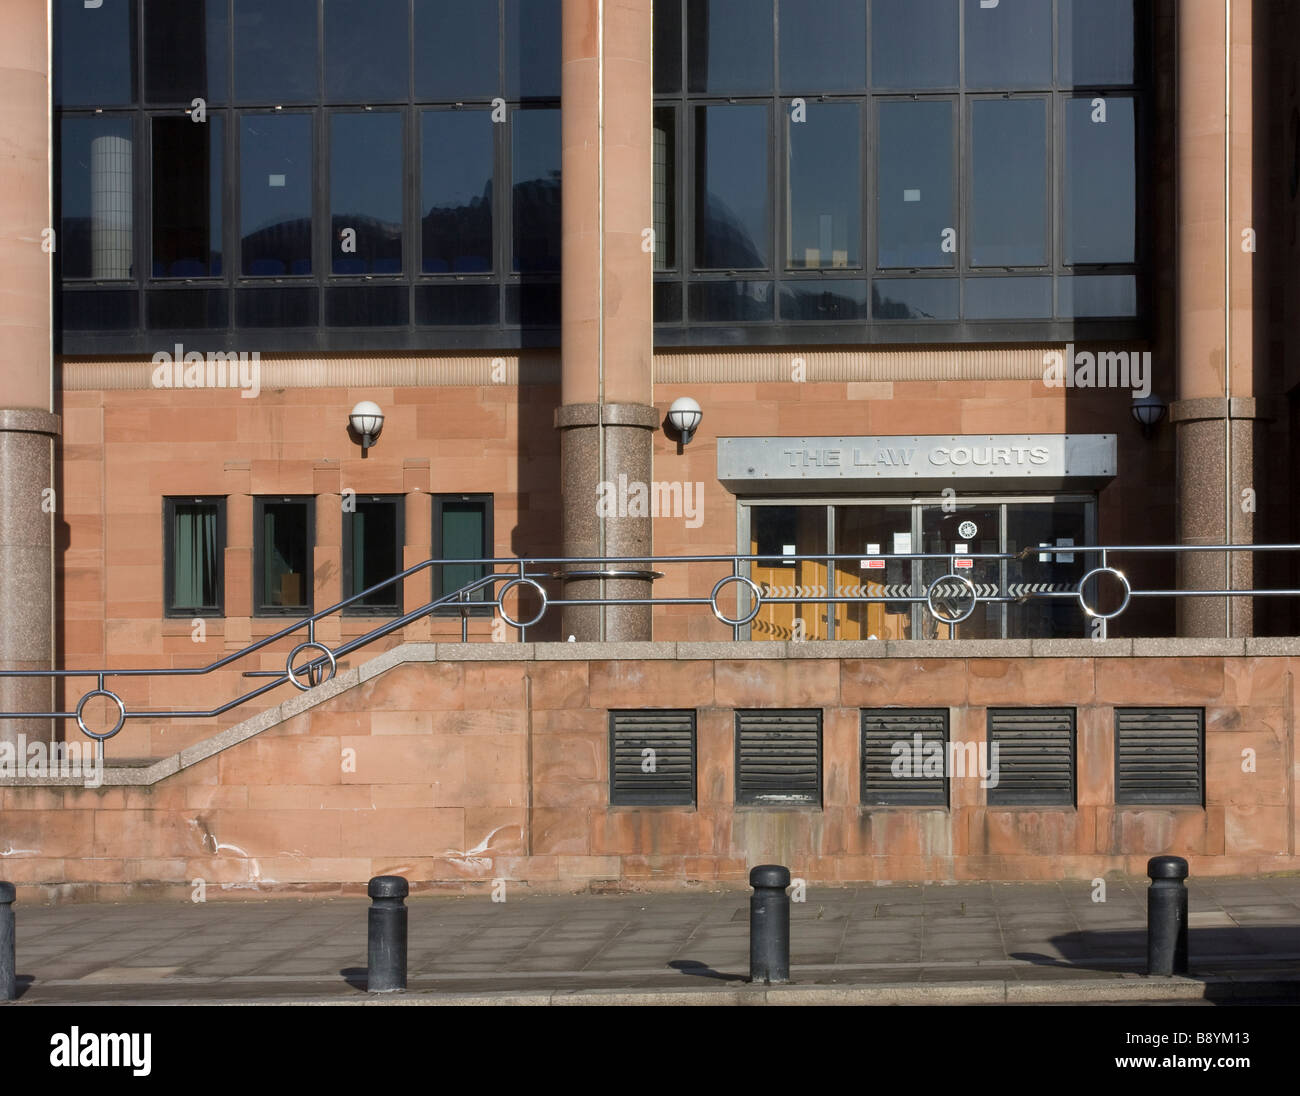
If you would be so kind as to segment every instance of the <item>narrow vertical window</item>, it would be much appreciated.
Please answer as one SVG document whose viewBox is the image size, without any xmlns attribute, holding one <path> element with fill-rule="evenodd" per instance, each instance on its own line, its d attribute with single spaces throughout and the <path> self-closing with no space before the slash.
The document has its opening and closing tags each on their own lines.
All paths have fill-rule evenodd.
<svg viewBox="0 0 1300 1096">
<path fill-rule="evenodd" d="M 224 119 L 216 114 L 200 125 L 184 117 L 154 117 L 152 124 L 152 274 L 154 278 L 219 276 L 222 272 L 222 176 Z"/>
<path fill-rule="evenodd" d="M 224 595 L 225 500 L 213 498 L 167 498 L 164 509 L 165 616 L 223 616 Z"/>
<path fill-rule="evenodd" d="M 306 114 L 249 114 L 242 117 L 240 139 L 242 273 L 247 276 L 311 275 L 312 271 L 312 117 Z"/>
<path fill-rule="evenodd" d="M 354 597 L 400 573 L 403 569 L 404 496 L 357 496 L 354 509 L 343 514 L 343 538 L 344 598 Z M 345 609 L 345 615 L 395 615 L 400 612 L 402 583 L 397 582 L 374 591 Z"/>
<path fill-rule="evenodd" d="M 439 495 L 434 498 L 434 525 L 433 536 L 434 558 L 444 560 L 475 560 L 491 558 L 495 555 L 493 541 L 493 500 L 491 495 Z M 438 598 L 461 589 L 487 575 L 491 569 L 487 565 L 473 563 L 434 566 L 434 597 Z M 481 588 L 470 594 L 469 601 L 481 602 L 493 598 L 493 590 Z M 455 609 L 446 609 L 440 615 L 457 613 Z"/>
<path fill-rule="evenodd" d="M 312 602 L 312 558 L 314 550 L 314 500 L 307 498 L 258 498 L 255 502 L 254 519 L 255 593 L 254 616 L 310 615 Z"/>
</svg>

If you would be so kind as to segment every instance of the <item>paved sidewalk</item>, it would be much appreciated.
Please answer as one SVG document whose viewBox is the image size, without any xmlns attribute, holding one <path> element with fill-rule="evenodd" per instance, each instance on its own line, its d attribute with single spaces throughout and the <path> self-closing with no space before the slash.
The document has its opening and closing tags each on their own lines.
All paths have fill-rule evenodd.
<svg viewBox="0 0 1300 1096">
<path fill-rule="evenodd" d="M 791 959 L 795 990 L 771 990 L 765 999 L 844 1000 L 1130 1000 L 1204 997 L 1207 979 L 1220 997 L 1300 997 L 1300 877 L 1195 880 L 1189 888 L 1191 968 L 1197 982 L 1145 979 L 1145 881 L 1108 881 L 1105 903 L 1095 903 L 1087 883 L 899 885 L 807 890 L 807 902 L 792 904 Z M 678 991 L 720 1003 L 763 992 L 744 983 L 748 968 L 748 891 L 605 896 L 510 895 L 504 904 L 482 897 L 421 896 L 410 899 L 409 1001 L 466 1002 L 465 996 L 560 1004 L 559 997 L 605 1001 L 638 999 L 627 995 Z M 365 989 L 366 899 L 276 899 L 235 902 L 16 906 L 20 1003 L 370 1001 Z"/>
</svg>

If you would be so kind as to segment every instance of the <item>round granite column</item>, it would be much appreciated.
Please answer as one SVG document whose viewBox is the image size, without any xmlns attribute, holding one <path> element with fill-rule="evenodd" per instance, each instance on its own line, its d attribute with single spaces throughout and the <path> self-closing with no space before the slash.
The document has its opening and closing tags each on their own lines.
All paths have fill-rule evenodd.
<svg viewBox="0 0 1300 1096">
<path fill-rule="evenodd" d="M 554 421 L 560 432 L 564 554 L 568 557 L 642 557 L 652 554 L 652 517 L 636 500 L 651 497 L 653 434 L 660 421 L 653 404 L 652 253 L 644 244 L 652 224 L 652 55 L 651 0 L 563 0 L 562 117 L 563 173 L 562 398 Z M 571 607 L 564 613 L 563 634 L 584 641 L 650 640 L 650 606 Z M 644 600 L 652 596 L 649 579 L 574 579 L 565 584 L 566 597 Z M 601 570 L 597 565 L 577 562 L 569 571 Z M 629 563 L 615 569 L 645 569 Z"/>
</svg>

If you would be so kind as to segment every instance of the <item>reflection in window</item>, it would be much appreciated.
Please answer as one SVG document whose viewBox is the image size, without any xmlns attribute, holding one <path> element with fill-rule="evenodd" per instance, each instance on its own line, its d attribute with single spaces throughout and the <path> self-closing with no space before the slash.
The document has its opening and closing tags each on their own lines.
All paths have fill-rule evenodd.
<svg viewBox="0 0 1300 1096">
<path fill-rule="evenodd" d="M 693 321 L 735 323 L 771 321 L 775 316 L 773 286 L 772 281 L 727 280 L 690 283 L 689 288 L 689 303 L 690 317 Z"/>
<path fill-rule="evenodd" d="M 838 269 L 861 266 L 861 157 L 860 153 L 861 109 L 856 103 L 807 104 L 805 121 L 795 121 L 788 117 L 788 187 L 787 262 L 790 267 L 800 269 Z"/>
<path fill-rule="evenodd" d="M 135 39 L 134 0 L 104 0 L 100 6 L 91 9 L 81 0 L 56 0 L 54 7 L 53 62 L 55 106 L 64 107 L 102 107 L 129 104 L 135 102 Z"/>
<path fill-rule="evenodd" d="M 209 105 L 223 103 L 228 100 L 228 0 L 192 0 L 186 4 L 172 0 L 144 0 L 145 52 L 144 68 L 146 100 L 152 103 L 182 103 L 189 105 L 194 97 L 203 97 Z"/>
<path fill-rule="evenodd" d="M 325 0 L 325 50 L 326 100 L 332 102 L 366 103 L 407 99 L 409 79 L 409 6 L 407 0 Z"/>
<path fill-rule="evenodd" d="M 872 69 L 874 86 L 880 89 L 954 87 L 958 84 L 958 15 L 957 0 L 874 0 L 872 7 Z"/>
<path fill-rule="evenodd" d="M 968 278 L 965 283 L 965 318 L 969 320 L 996 320 L 1045 319 L 1052 316 L 1052 279 L 1048 277 L 1017 277 L 995 278 Z"/>
<path fill-rule="evenodd" d="M 335 114 L 330 119 L 331 203 L 331 241 L 332 273 L 340 275 L 395 274 L 402 273 L 403 183 L 403 152 L 402 115 L 396 111 Z"/>
<path fill-rule="evenodd" d="M 523 273 L 559 272 L 561 258 L 560 162 L 561 158 L 560 112 L 557 108 L 513 111 L 512 122 L 514 271 Z"/>
<path fill-rule="evenodd" d="M 692 92 L 759 92 L 772 90 L 773 66 L 773 0 L 688 0 L 688 89 Z"/>
<path fill-rule="evenodd" d="M 1052 4 L 1043 0 L 1001 0 L 993 7 L 984 6 L 980 0 L 966 0 L 965 22 L 966 84 L 972 88 L 999 88 L 1048 87 L 1052 82 Z"/>
<path fill-rule="evenodd" d="M 403 571 L 403 526 L 404 496 L 360 496 L 355 499 L 355 510 L 345 511 L 343 518 L 343 598 L 360 595 L 369 588 L 392 578 Z M 344 615 L 397 615 L 401 605 L 401 581 L 376 590 L 343 610 Z"/>
<path fill-rule="evenodd" d="M 654 109 L 653 148 L 653 220 L 655 235 L 654 267 L 657 271 L 676 267 L 676 192 L 677 142 L 676 111 L 671 107 Z"/>
<path fill-rule="evenodd" d="M 63 118 L 61 125 L 61 224 L 57 250 L 63 278 L 126 279 L 133 275 L 133 147 L 131 118 Z"/>
<path fill-rule="evenodd" d="M 317 0 L 278 0 L 273 4 L 260 0 L 234 0 L 235 89 L 238 102 L 277 104 L 316 100 L 318 93 Z"/>
<path fill-rule="evenodd" d="M 167 498 L 165 502 L 165 612 L 167 616 L 223 615 L 224 506 L 225 499 L 183 499 Z"/>
<path fill-rule="evenodd" d="M 494 128 L 488 111 L 424 111 L 421 120 L 422 194 L 421 207 L 423 242 L 422 265 L 423 273 L 465 273 L 490 272 L 493 267 L 492 197 L 494 154 Z"/>
<path fill-rule="evenodd" d="M 460 100 L 495 97 L 499 92 L 499 0 L 414 0 L 415 48 L 415 93 L 417 100 Z M 554 47 L 559 52 L 558 39 Z"/>
<path fill-rule="evenodd" d="M 1135 257 L 1136 186 L 1134 100 L 1113 98 L 1097 101 L 1085 98 L 1065 101 L 1064 256 L 1065 263 L 1132 263 Z"/>
<path fill-rule="evenodd" d="M 255 574 L 255 616 L 311 612 L 312 596 L 312 555 L 314 547 L 314 501 L 307 498 L 275 500 L 259 498 L 255 500 L 254 540 Z"/>
<path fill-rule="evenodd" d="M 866 4 L 859 0 L 780 0 L 780 76 L 782 92 L 794 95 L 804 90 L 831 91 L 862 90 L 866 83 Z"/>
<path fill-rule="evenodd" d="M 561 27 L 560 0 L 506 0 L 505 9 L 506 34 L 505 51 L 506 79 L 506 97 L 512 100 L 522 98 L 559 98 L 561 91 Z"/>
<path fill-rule="evenodd" d="M 1059 78 L 1063 86 L 1128 85 L 1134 81 L 1134 0 L 1058 0 L 1059 46 Z"/>
<path fill-rule="evenodd" d="M 1061 278 L 1058 282 L 1058 315 L 1062 318 L 1126 318 L 1137 316 L 1137 279 L 1131 275 L 1114 276 L 1078 276 Z"/>
<path fill-rule="evenodd" d="M 868 319 L 867 300 L 867 285 L 865 281 L 835 280 L 789 281 L 783 283 L 781 293 L 781 319 L 795 321 L 813 321 L 829 323 L 863 320 Z"/>
<path fill-rule="evenodd" d="M 954 247 L 945 248 L 945 235 L 956 224 L 953 196 L 953 108 L 948 101 L 884 101 L 879 107 L 879 160 L 877 201 L 878 265 L 882 267 L 953 267 L 955 258 Z"/>
<path fill-rule="evenodd" d="M 972 264 L 984 266 L 1029 266 L 1045 264 L 1047 257 L 1046 222 L 1046 113 L 1043 99 L 1005 100 L 978 100 L 972 103 Z"/>
<path fill-rule="evenodd" d="M 222 163 L 224 118 L 213 114 L 205 124 L 196 124 L 187 117 L 154 117 L 152 121 L 152 273 L 155 278 L 216 276 L 222 274 Z"/>
<path fill-rule="evenodd" d="M 872 316 L 878 320 L 951 321 L 958 320 L 959 306 L 959 282 L 955 279 L 918 278 L 910 279 L 877 279 L 872 282 Z"/>
<path fill-rule="evenodd" d="M 655 0 L 653 7 L 653 77 L 655 93 L 679 93 L 682 87 L 682 5 L 685 0 Z"/>
<path fill-rule="evenodd" d="M 1060 501 L 1050 505 L 1009 503 L 1006 509 L 1006 553 L 1016 554 L 1027 548 L 1040 547 L 1044 550 L 1007 562 L 1007 582 L 1012 586 L 1029 585 L 1038 590 L 1072 593 L 1089 566 L 1089 557 L 1079 552 L 1047 550 L 1055 548 L 1070 548 L 1088 544 L 1088 503 Z M 1009 635 L 1019 638 L 1046 638 L 1079 635 L 1084 622 L 1077 602 L 1072 598 L 1036 599 L 1007 605 Z"/>
<path fill-rule="evenodd" d="M 768 111 L 765 106 L 727 104 L 695 107 L 695 266 L 702 269 L 760 269 L 769 266 Z"/>
<path fill-rule="evenodd" d="M 240 139 L 241 171 L 240 199 L 242 272 L 248 276 L 306 275 L 312 273 L 312 118 L 302 114 L 247 114 L 242 117 Z"/>
</svg>

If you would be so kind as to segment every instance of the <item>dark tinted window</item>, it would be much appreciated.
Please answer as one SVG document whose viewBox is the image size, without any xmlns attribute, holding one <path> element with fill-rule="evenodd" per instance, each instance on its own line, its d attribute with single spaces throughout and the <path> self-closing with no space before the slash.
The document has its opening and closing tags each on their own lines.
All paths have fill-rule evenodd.
<svg viewBox="0 0 1300 1096">
<path fill-rule="evenodd" d="M 145 63 L 144 68 L 146 99 L 154 103 L 190 103 L 194 97 L 203 97 L 210 104 L 227 102 L 228 95 L 228 0 L 192 0 L 186 4 L 172 0 L 145 0 L 144 10 L 145 36 Z"/>
<path fill-rule="evenodd" d="M 653 149 L 653 199 L 655 242 L 655 269 L 671 269 L 676 266 L 677 198 L 677 113 L 671 106 L 654 110 Z"/>
<path fill-rule="evenodd" d="M 254 523 L 254 546 L 255 564 L 254 615 L 310 613 L 312 601 L 312 556 L 314 545 L 314 507 L 311 499 L 259 499 L 255 500 Z"/>
<path fill-rule="evenodd" d="M 559 98 L 561 90 L 561 29 L 560 0 L 506 0 L 506 32 L 505 53 L 506 75 L 506 97 L 510 99 L 529 97 Z"/>
<path fill-rule="evenodd" d="M 1065 101 L 1064 256 L 1065 263 L 1129 263 L 1135 260 L 1136 181 L 1134 112 L 1132 99 L 1109 98 L 1104 100 L 1072 99 Z"/>
<path fill-rule="evenodd" d="M 971 168 L 972 220 L 972 264 L 999 266 L 1036 265 L 1046 263 L 1046 113 L 1044 100 L 980 100 L 972 103 Z"/>
<path fill-rule="evenodd" d="M 63 278 L 124 279 L 133 276 L 134 232 L 133 138 L 131 118 L 96 117 L 92 118 L 64 118 L 61 123 L 61 226 L 56 247 Z"/>
<path fill-rule="evenodd" d="M 772 281 L 749 281 L 731 280 L 721 281 L 696 282 L 689 285 L 689 299 L 690 319 L 699 322 L 716 322 L 739 323 L 771 321 L 776 313 Z"/>
<path fill-rule="evenodd" d="M 885 101 L 879 105 L 879 154 L 877 202 L 878 265 L 882 267 L 952 267 L 955 259 L 955 244 L 944 245 L 955 238 L 949 230 L 954 229 L 953 106 L 948 101 Z"/>
<path fill-rule="evenodd" d="M 344 598 L 353 597 L 380 583 L 392 578 L 403 570 L 403 514 L 405 501 L 403 496 L 359 496 L 347 500 L 355 509 L 343 511 L 343 534 Z M 397 614 L 401 603 L 402 582 L 396 582 L 370 593 L 344 610 L 344 614 Z"/>
<path fill-rule="evenodd" d="M 966 83 L 968 87 L 1006 88 L 1050 86 L 1052 81 L 1052 5 L 1044 0 L 1000 0 L 995 7 L 983 7 L 980 0 L 966 0 L 965 24 L 966 46 Z"/>
<path fill-rule="evenodd" d="M 325 0 L 325 44 L 326 96 L 328 101 L 358 103 L 407 99 L 409 92 L 409 0 Z"/>
<path fill-rule="evenodd" d="M 152 277 L 215 277 L 223 272 L 222 239 L 224 117 L 212 114 L 206 123 L 194 123 L 188 116 L 152 118 Z"/>
<path fill-rule="evenodd" d="M 804 281 L 787 281 L 782 285 L 780 307 L 782 319 L 795 321 L 842 322 L 868 319 L 867 282 L 836 279 Z"/>
<path fill-rule="evenodd" d="M 403 185 L 403 149 L 402 116 L 398 111 L 334 114 L 330 120 L 331 270 L 336 275 L 395 274 L 402 273 Z"/>
<path fill-rule="evenodd" d="M 862 181 L 860 145 L 861 107 L 854 103 L 808 103 L 804 122 L 787 118 L 789 148 L 787 258 L 789 267 L 808 269 L 834 269 L 861 266 L 861 225 Z"/>
<path fill-rule="evenodd" d="M 415 0 L 415 92 L 417 100 L 458 100 L 496 96 L 499 92 L 499 0 Z"/>
<path fill-rule="evenodd" d="M 876 88 L 905 88 L 954 87 L 958 81 L 958 17 L 957 0 L 874 0 L 872 7 L 872 80 Z"/>
<path fill-rule="evenodd" d="M 560 171 L 561 155 L 560 132 L 560 111 L 556 109 L 517 110 L 512 114 L 513 200 L 513 269 L 517 272 L 554 272 L 560 269 L 561 242 Z"/>
<path fill-rule="evenodd" d="M 305 275 L 312 273 L 312 118 L 307 115 L 275 114 L 249 114 L 242 117 L 240 141 L 241 165 L 241 212 L 242 274 L 254 276 Z"/>
<path fill-rule="evenodd" d="M 676 93 L 682 89 L 682 0 L 655 0 L 652 13 L 653 26 L 654 92 L 659 93 Z"/>
<path fill-rule="evenodd" d="M 1058 282 L 1058 315 L 1064 318 L 1087 318 L 1132 317 L 1137 315 L 1137 281 L 1135 276 L 1078 276 L 1061 278 Z"/>
<path fill-rule="evenodd" d="M 688 0 L 688 42 L 689 90 L 693 92 L 758 92 L 771 90 L 773 78 L 773 0 Z"/>
<path fill-rule="evenodd" d="M 768 109 L 763 105 L 724 105 L 695 107 L 695 266 L 706 269 L 760 269 L 769 266 L 769 205 L 768 184 L 769 158 Z"/>
<path fill-rule="evenodd" d="M 467 559 L 489 559 L 494 557 L 492 495 L 439 495 L 434 497 L 434 558 L 446 560 Z M 485 576 L 492 568 L 481 564 L 452 564 L 434 567 L 433 596 L 437 598 L 456 591 Z M 489 587 L 473 591 L 470 601 L 489 600 L 493 595 Z"/>
<path fill-rule="evenodd" d="M 499 289 L 495 283 L 452 283 L 418 286 L 415 291 L 416 323 L 425 326 L 468 326 L 499 323 Z"/>
<path fill-rule="evenodd" d="M 1004 278 L 970 278 L 965 281 L 965 318 L 969 320 L 999 320 L 1044 319 L 1052 316 L 1052 278 L 1008 277 Z"/>
<path fill-rule="evenodd" d="M 97 8 L 88 8 L 83 0 L 54 0 L 54 98 L 56 106 L 102 107 L 135 103 L 135 36 L 132 0 L 104 0 Z"/>
<path fill-rule="evenodd" d="M 492 224 L 495 127 L 487 110 L 425 111 L 421 119 L 421 208 L 423 248 L 422 267 L 423 273 L 463 273 L 486 272 L 493 270 L 493 237 Z"/>
<path fill-rule="evenodd" d="M 918 278 L 912 279 L 878 279 L 872 283 L 872 314 L 876 320 L 953 321 L 959 317 L 959 282 L 955 279 Z"/>
<path fill-rule="evenodd" d="M 238 102 L 276 104 L 316 100 L 318 93 L 317 0 L 275 0 L 274 4 L 261 0 L 234 0 L 235 89 Z"/>
<path fill-rule="evenodd" d="M 1059 79 L 1063 85 L 1131 84 L 1134 78 L 1134 0 L 1058 0 L 1059 50 Z"/>
<path fill-rule="evenodd" d="M 409 289 L 403 285 L 348 285 L 326 287 L 325 294 L 326 324 L 333 327 L 368 327 L 405 326 L 409 321 Z"/>
<path fill-rule="evenodd" d="M 862 0 L 780 0 L 780 76 L 782 91 L 791 95 L 806 90 L 833 91 L 863 89 L 866 83 L 866 3 Z"/>
</svg>

